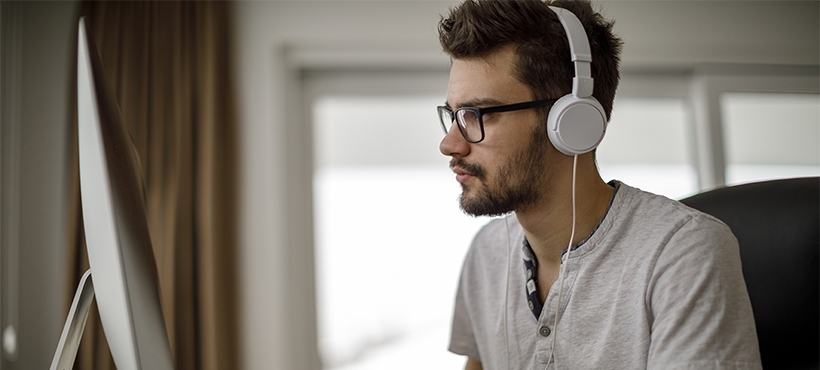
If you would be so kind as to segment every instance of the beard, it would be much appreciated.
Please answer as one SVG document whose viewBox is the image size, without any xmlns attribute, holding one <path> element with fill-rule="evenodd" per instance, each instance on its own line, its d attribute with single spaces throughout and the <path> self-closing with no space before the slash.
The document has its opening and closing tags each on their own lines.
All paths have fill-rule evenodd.
<svg viewBox="0 0 820 370">
<path fill-rule="evenodd" d="M 481 165 L 468 163 L 459 157 L 451 159 L 451 167 L 460 167 L 480 181 L 478 185 L 470 186 L 462 183 L 462 193 L 459 200 L 460 206 L 463 212 L 472 216 L 499 216 L 515 211 L 523 211 L 535 206 L 546 186 L 543 174 L 546 169 L 546 157 L 548 145 L 548 138 L 544 128 L 539 126 L 533 132 L 529 145 L 513 155 L 506 163 L 501 164 L 493 177 L 488 176 L 486 169 Z"/>
</svg>

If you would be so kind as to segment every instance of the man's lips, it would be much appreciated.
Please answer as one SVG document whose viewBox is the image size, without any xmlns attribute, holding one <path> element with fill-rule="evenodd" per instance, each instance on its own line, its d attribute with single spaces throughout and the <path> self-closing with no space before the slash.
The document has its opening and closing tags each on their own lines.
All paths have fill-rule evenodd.
<svg viewBox="0 0 820 370">
<path fill-rule="evenodd" d="M 484 171 L 482 167 L 476 164 L 472 164 L 467 162 L 461 158 L 453 158 L 450 162 L 450 167 L 452 171 L 456 174 L 457 181 L 463 184 L 468 181 L 474 178 L 482 179 L 484 175 Z"/>
<path fill-rule="evenodd" d="M 461 183 L 463 183 L 476 176 L 469 173 L 462 169 L 458 168 L 454 168 L 452 169 L 456 176 L 456 180 Z"/>
</svg>

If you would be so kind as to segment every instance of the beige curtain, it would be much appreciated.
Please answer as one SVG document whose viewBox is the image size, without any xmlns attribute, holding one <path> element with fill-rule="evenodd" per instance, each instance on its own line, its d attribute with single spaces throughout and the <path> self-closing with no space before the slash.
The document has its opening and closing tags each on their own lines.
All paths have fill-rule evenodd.
<svg viewBox="0 0 820 370">
<path fill-rule="evenodd" d="M 84 2 L 81 13 L 87 17 L 105 66 L 106 75 L 116 94 L 122 112 L 130 128 L 138 152 L 146 187 L 148 220 L 159 273 L 163 310 L 177 370 L 206 369 L 235 369 L 237 364 L 235 305 L 236 299 L 235 255 L 236 251 L 236 127 L 229 65 L 228 2 L 141 2 Z M 66 288 L 66 311 L 81 275 L 88 267 L 84 244 L 79 199 L 76 145 L 75 141 L 71 246 L 74 258 L 69 261 L 70 276 Z M 97 315 L 92 308 L 74 369 L 115 369 Z"/>
</svg>

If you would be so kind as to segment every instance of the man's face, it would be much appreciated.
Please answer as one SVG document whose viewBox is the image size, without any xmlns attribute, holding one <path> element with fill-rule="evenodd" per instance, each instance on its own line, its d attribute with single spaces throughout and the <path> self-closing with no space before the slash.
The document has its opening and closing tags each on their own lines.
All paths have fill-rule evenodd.
<svg viewBox="0 0 820 370">
<path fill-rule="evenodd" d="M 534 109 L 487 114 L 483 117 L 485 137 L 480 143 L 472 144 L 466 141 L 457 128 L 453 127 L 441 142 L 440 149 L 443 154 L 453 157 L 450 164 L 463 190 L 460 200 L 461 209 L 469 215 L 499 215 L 515 211 L 523 211 L 535 205 L 546 186 L 548 140 L 544 124 L 540 122 Z M 476 59 L 455 59 L 451 68 L 447 99 L 447 104 L 451 110 L 463 107 L 487 107 L 532 101 L 532 95 L 529 88 L 513 76 L 514 48 L 507 47 L 484 58 Z"/>
</svg>

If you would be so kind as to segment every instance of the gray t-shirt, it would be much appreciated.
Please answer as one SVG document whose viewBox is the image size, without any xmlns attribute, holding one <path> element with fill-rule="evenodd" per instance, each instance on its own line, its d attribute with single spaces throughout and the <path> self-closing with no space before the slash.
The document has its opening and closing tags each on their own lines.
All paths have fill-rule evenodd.
<svg viewBox="0 0 820 370">
<path fill-rule="evenodd" d="M 587 369 L 761 369 L 760 358 L 752 311 L 742 274 L 737 241 L 727 226 L 715 218 L 663 197 L 621 184 L 607 214 L 593 234 L 570 255 L 564 283 L 557 329 L 553 327 L 560 279 L 552 287 L 537 321 L 528 305 L 525 290 L 526 280 L 522 249 L 523 231 L 514 216 L 493 220 L 478 233 L 466 257 L 456 299 L 450 351 L 481 361 L 485 370 L 545 369 L 555 334 L 554 362 L 548 367 L 568 370 Z"/>
</svg>

